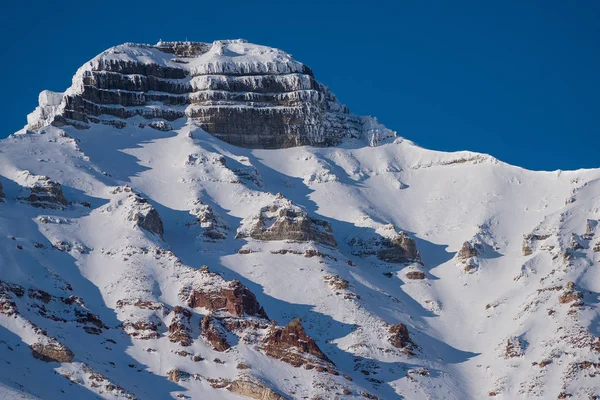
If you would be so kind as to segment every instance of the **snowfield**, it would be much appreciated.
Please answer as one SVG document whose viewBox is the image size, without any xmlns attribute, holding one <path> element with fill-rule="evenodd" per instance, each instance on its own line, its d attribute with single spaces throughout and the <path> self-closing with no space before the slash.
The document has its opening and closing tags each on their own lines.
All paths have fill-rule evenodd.
<svg viewBox="0 0 600 400">
<path fill-rule="evenodd" d="M 206 132 L 187 116 L 169 121 L 170 131 L 149 126 L 146 116 L 128 117 L 126 127 L 91 123 L 88 129 L 49 123 L 65 106 L 56 96 L 45 94 L 27 128 L 0 142 L 0 284 L 0 398 L 278 399 L 353 398 L 408 399 L 577 399 L 600 398 L 600 170 L 536 172 L 509 165 L 487 155 L 470 152 L 445 153 L 424 149 L 378 125 L 329 147 L 301 146 L 269 150 L 236 147 Z M 222 70 L 244 74 L 301 72 L 304 66 L 282 51 L 240 42 L 218 42 L 185 67 L 202 74 Z M 122 59 L 177 67 L 171 56 L 155 48 L 137 48 L 125 44 L 102 53 Z M 76 85 L 81 69 L 67 93 L 84 90 Z M 292 346 L 286 337 L 299 337 Z"/>
</svg>

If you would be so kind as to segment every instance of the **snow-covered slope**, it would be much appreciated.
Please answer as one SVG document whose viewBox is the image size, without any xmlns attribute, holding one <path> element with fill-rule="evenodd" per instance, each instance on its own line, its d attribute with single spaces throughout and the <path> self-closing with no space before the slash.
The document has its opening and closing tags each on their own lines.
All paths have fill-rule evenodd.
<svg viewBox="0 0 600 400">
<path fill-rule="evenodd" d="M 600 317 L 598 311 L 600 287 L 600 170 L 534 172 L 511 166 L 486 155 L 469 152 L 445 153 L 423 149 L 378 124 L 375 119 L 351 115 L 305 66 L 281 51 L 239 41 L 214 42 L 116 46 L 95 58 L 77 72 L 73 86 L 63 94 L 43 93 L 27 128 L 0 142 L 0 350 L 5 367 L 0 369 L 0 398 L 225 398 L 279 399 L 284 398 L 478 399 L 589 398 L 600 395 Z M 147 85 L 179 91 L 184 100 L 177 105 Z M 219 81 L 222 97 L 198 84 Z M 306 90 L 284 85 L 294 79 L 311 83 Z M 289 131 L 289 112 L 303 128 Z M 104 99 L 104 106 L 88 106 L 92 96 Z M 273 104 L 294 93 L 293 105 Z M 253 100 L 262 92 L 272 96 L 259 104 Z M 133 81 L 131 89 L 109 87 Z M 112 82 L 100 90 L 103 74 Z M 281 91 L 260 91 L 268 83 Z M 260 108 L 272 109 L 266 114 L 253 114 Z"/>
</svg>

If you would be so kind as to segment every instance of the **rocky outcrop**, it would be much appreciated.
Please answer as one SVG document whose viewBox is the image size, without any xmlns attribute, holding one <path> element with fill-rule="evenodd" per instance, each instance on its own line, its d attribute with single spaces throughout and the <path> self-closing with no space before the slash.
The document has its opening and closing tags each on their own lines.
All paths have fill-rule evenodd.
<svg viewBox="0 0 600 400">
<path fill-rule="evenodd" d="M 30 346 L 32 353 L 33 357 L 41 360 L 47 362 L 52 362 L 69 363 L 73 361 L 74 355 L 72 351 L 54 339 L 50 339 L 45 343 L 35 343 Z"/>
<path fill-rule="evenodd" d="M 391 239 L 386 239 L 382 240 L 381 247 L 377 254 L 378 258 L 384 261 L 392 263 L 421 262 L 420 254 L 416 246 L 416 242 L 404 232 L 401 232 Z"/>
<path fill-rule="evenodd" d="M 1 181 L 0 184 L 0 203 L 5 201 L 6 197 L 3 191 L 3 187 Z"/>
<path fill-rule="evenodd" d="M 475 245 L 468 241 L 465 241 L 456 256 L 459 260 L 464 260 L 468 259 L 472 257 L 476 257 L 479 254 Z"/>
<path fill-rule="evenodd" d="M 409 335 L 408 328 L 403 323 L 399 323 L 390 326 L 389 331 L 390 336 L 389 339 L 391 344 L 395 347 L 402 350 L 405 354 L 409 355 L 413 355 L 415 353 L 413 351 L 415 346 Z"/>
<path fill-rule="evenodd" d="M 227 340 L 227 335 L 224 328 L 222 326 L 212 315 L 207 315 L 202 318 L 201 323 L 201 334 L 212 347 L 214 350 L 222 352 L 228 350 L 231 346 Z"/>
<path fill-rule="evenodd" d="M 507 339 L 506 344 L 504 350 L 504 357 L 508 359 L 509 358 L 521 357 L 524 353 L 526 345 L 523 339 L 519 337 L 511 337 Z"/>
<path fill-rule="evenodd" d="M 575 290 L 574 282 L 568 282 L 561 293 L 558 298 L 558 302 L 561 304 L 571 304 L 572 306 L 580 304 L 583 297 L 582 292 Z"/>
<path fill-rule="evenodd" d="M 410 238 L 407 233 L 402 231 L 397 232 L 392 225 L 386 225 L 374 235 L 370 236 L 366 236 L 350 237 L 347 243 L 351 248 L 351 254 L 361 257 L 375 256 L 379 259 L 386 262 L 395 264 L 406 263 L 417 263 L 422 264 L 421 258 L 414 239 Z"/>
<path fill-rule="evenodd" d="M 236 237 L 241 238 L 250 237 L 254 239 L 267 241 L 282 240 L 286 240 L 298 242 L 312 242 L 336 248 L 337 244 L 331 226 L 327 221 L 313 218 L 302 208 L 295 205 L 290 201 L 279 195 L 271 205 L 262 208 L 256 216 L 243 220 Z"/>
<path fill-rule="evenodd" d="M 250 44 L 242 40 L 220 40 L 211 44 L 195 42 L 161 42 L 156 45 L 125 44 L 111 48 L 97 56 L 79 70 L 73 81 L 73 86 L 64 93 L 43 91 L 39 99 L 39 105 L 28 118 L 28 129 L 37 129 L 50 124 L 58 126 L 70 124 L 83 129 L 94 123 L 102 123 L 121 128 L 128 125 L 127 119 L 138 116 L 151 120 L 171 121 L 185 117 L 192 119 L 197 126 L 223 140 L 238 146 L 256 148 L 279 148 L 303 145 L 335 145 L 346 137 L 365 137 L 378 140 L 396 135 L 379 125 L 373 117 L 359 117 L 351 114 L 326 87 L 316 81 L 310 68 L 294 59 L 281 50 Z"/>
<path fill-rule="evenodd" d="M 534 233 L 536 232 L 525 235 L 522 244 L 522 252 L 523 256 L 528 256 L 533 254 L 533 249 L 534 243 L 538 241 L 542 241 L 548 239 L 551 235 L 544 233 Z"/>
<path fill-rule="evenodd" d="M 306 334 L 302 326 L 300 318 L 295 318 L 286 327 L 276 326 L 272 326 L 264 341 L 263 349 L 267 355 L 279 359 L 296 367 L 303 366 L 308 369 L 314 368 L 319 371 L 325 371 L 336 374 L 333 364 L 321 350 L 312 338 Z"/>
<path fill-rule="evenodd" d="M 178 343 L 182 346 L 186 347 L 191 345 L 193 341 L 191 334 L 190 320 L 193 314 L 188 310 L 180 306 L 173 307 L 170 317 L 171 317 L 171 321 L 168 327 L 169 336 L 169 340 L 174 343 Z"/>
<path fill-rule="evenodd" d="M 46 176 L 38 176 L 27 173 L 25 175 L 25 183 L 26 187 L 29 191 L 28 195 L 19 198 L 20 201 L 26 202 L 32 206 L 40 208 L 62 209 L 68 207 L 68 202 L 63 193 L 61 185 Z"/>
<path fill-rule="evenodd" d="M 424 272 L 420 271 L 410 271 L 405 274 L 405 275 L 407 279 L 416 280 L 422 280 L 426 278 L 426 276 Z"/>
<path fill-rule="evenodd" d="M 130 221 L 134 222 L 135 225 L 147 231 L 161 236 L 164 232 L 163 224 L 159 214 L 154 207 L 145 198 L 134 192 L 132 190 L 129 186 L 119 186 L 112 191 L 112 194 L 126 193 L 127 219 Z"/>
<path fill-rule="evenodd" d="M 202 230 L 202 236 L 208 241 L 219 241 L 225 239 L 227 236 L 228 226 L 217 216 L 209 205 L 205 204 L 199 200 L 195 202 L 195 207 L 189 212 L 194 218 L 193 222 L 188 223 L 188 226 L 199 225 Z"/>
<path fill-rule="evenodd" d="M 234 280 L 219 288 L 209 288 L 205 289 L 199 288 L 192 289 L 189 293 L 187 301 L 188 305 L 193 308 L 202 307 L 210 311 L 226 311 L 235 316 L 240 317 L 246 315 L 257 316 L 268 319 L 267 314 L 258 302 L 255 295 L 247 288 L 238 281 Z"/>
<path fill-rule="evenodd" d="M 239 379 L 233 381 L 227 388 L 230 392 L 253 399 L 260 400 L 284 400 L 288 398 L 279 394 L 278 394 L 272 389 L 256 379 L 251 380 L 249 379 Z"/>
</svg>

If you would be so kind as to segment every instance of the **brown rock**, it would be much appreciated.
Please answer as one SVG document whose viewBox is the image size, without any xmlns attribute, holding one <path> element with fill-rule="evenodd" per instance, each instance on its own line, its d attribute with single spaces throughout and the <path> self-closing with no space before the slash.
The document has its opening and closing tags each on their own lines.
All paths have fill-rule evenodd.
<svg viewBox="0 0 600 400">
<path fill-rule="evenodd" d="M 47 343 L 35 343 L 30 346 L 34 358 L 39 359 L 46 362 L 52 362 L 69 363 L 73 361 L 74 355 L 71 350 L 57 341 L 52 339 Z"/>
<path fill-rule="evenodd" d="M 384 238 L 381 242 L 381 247 L 377 253 L 377 257 L 382 260 L 391 263 L 399 263 L 416 262 L 422 264 L 420 254 L 416 246 L 416 242 L 404 232 L 400 232 L 393 239 Z"/>
<path fill-rule="evenodd" d="M 192 290 L 188 299 L 188 305 L 193 308 L 203 307 L 211 311 L 227 311 L 233 315 L 240 317 L 246 315 L 257 316 L 268 319 L 268 317 L 252 292 L 238 281 L 235 280 L 230 282 L 229 287 L 223 288 L 218 291 L 203 291 L 199 289 Z"/>
<path fill-rule="evenodd" d="M 458 259 L 465 260 L 472 257 L 476 257 L 478 255 L 478 251 L 474 245 L 467 241 L 465 241 L 456 256 Z"/>
<path fill-rule="evenodd" d="M 207 315 L 202 318 L 201 323 L 201 334 L 214 349 L 221 352 L 228 350 L 231 347 L 226 338 L 226 332 L 217 320 L 211 315 Z"/>
<path fill-rule="evenodd" d="M 426 276 L 424 272 L 418 271 L 410 271 L 406 273 L 406 276 L 408 279 L 419 280 L 425 279 Z"/>
<path fill-rule="evenodd" d="M 413 355 L 413 346 L 414 344 L 410 338 L 409 334 L 408 329 L 405 324 L 399 323 L 392 325 L 389 329 L 390 337 L 390 341 L 393 346 L 397 348 L 401 349 L 408 355 Z"/>
<path fill-rule="evenodd" d="M 178 343 L 182 346 L 186 347 L 191 345 L 193 341 L 190 334 L 191 330 L 190 321 L 192 314 L 190 311 L 179 306 L 175 306 L 171 314 L 171 322 L 168 328 L 169 336 L 169 340 L 174 343 Z"/>
<path fill-rule="evenodd" d="M 226 388 L 231 392 L 243 396 L 259 400 L 284 400 L 288 398 L 276 393 L 273 389 L 260 382 L 245 380 L 235 380 Z"/>
<path fill-rule="evenodd" d="M 29 187 L 30 192 L 29 196 L 19 199 L 26 202 L 35 207 L 42 208 L 62 209 L 68 206 L 68 202 L 64 196 L 61 185 L 59 183 L 52 181 L 48 176 L 36 176 L 30 175 L 29 178 L 35 180 Z"/>
</svg>

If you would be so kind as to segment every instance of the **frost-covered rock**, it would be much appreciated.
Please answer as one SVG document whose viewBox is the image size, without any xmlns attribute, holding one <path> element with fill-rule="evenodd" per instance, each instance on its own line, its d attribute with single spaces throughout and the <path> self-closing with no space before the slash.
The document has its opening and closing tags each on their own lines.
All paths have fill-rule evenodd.
<svg viewBox="0 0 600 400">
<path fill-rule="evenodd" d="M 326 371 L 332 373 L 337 374 L 332 362 L 329 359 L 321 350 L 312 338 L 306 334 L 302 326 L 302 322 L 300 318 L 295 318 L 286 327 L 273 326 L 265 339 L 263 348 L 267 355 L 279 359 L 296 367 L 303 366 L 308 369 L 316 368 L 319 371 Z"/>
<path fill-rule="evenodd" d="M 30 192 L 20 198 L 21 201 L 26 202 L 35 207 L 42 208 L 62 209 L 68 206 L 68 202 L 63 193 L 61 185 L 57 182 L 53 181 L 47 176 L 38 176 L 25 172 L 23 175 L 25 190 Z"/>
<path fill-rule="evenodd" d="M 416 246 L 416 242 L 404 232 L 396 232 L 394 229 L 385 236 L 377 235 L 366 237 L 352 237 L 348 242 L 352 249 L 352 254 L 363 257 L 374 255 L 381 260 L 390 263 L 409 263 L 413 262 L 422 264 L 420 253 Z"/>
<path fill-rule="evenodd" d="M 74 355 L 72 351 L 65 346 L 54 339 L 50 339 L 45 342 L 31 344 L 32 356 L 46 362 L 52 362 L 69 363 L 73 361 Z"/>
<path fill-rule="evenodd" d="M 118 187 L 111 192 L 114 194 L 119 194 L 121 193 L 125 195 L 125 203 L 127 215 L 127 219 L 136 225 L 145 230 L 158 235 L 162 235 L 164 231 L 162 220 L 154 207 L 142 196 L 132 191 L 130 187 L 126 186 Z"/>
<path fill-rule="evenodd" d="M 258 215 L 243 220 L 241 225 L 237 233 L 237 238 L 244 238 L 249 237 L 254 239 L 267 241 L 280 240 L 285 240 L 303 242 L 311 241 L 316 243 L 333 247 L 337 247 L 337 243 L 333 235 L 331 225 L 326 221 L 311 217 L 303 208 L 295 205 L 290 201 L 282 197 L 278 197 L 271 205 L 262 208 Z"/>
<path fill-rule="evenodd" d="M 243 40 L 220 40 L 212 43 L 186 42 L 161 42 L 154 46 L 138 44 L 125 44 L 108 49 L 81 67 L 73 79 L 73 85 L 64 94 L 45 91 L 40 94 L 38 108 L 28 116 L 28 129 L 36 129 L 52 124 L 58 126 L 70 124 L 83 129 L 97 122 L 121 128 L 128 124 L 127 119 L 138 116 L 151 120 L 162 119 L 142 124 L 164 131 L 171 130 L 167 122 L 186 117 L 206 131 L 225 141 L 242 147 L 263 148 L 278 148 L 305 145 L 334 145 L 346 137 L 363 137 L 372 143 L 394 137 L 395 133 L 384 127 L 371 117 L 361 117 L 351 114 L 325 86 L 316 81 L 310 68 L 280 50 L 248 43 Z"/>
</svg>

